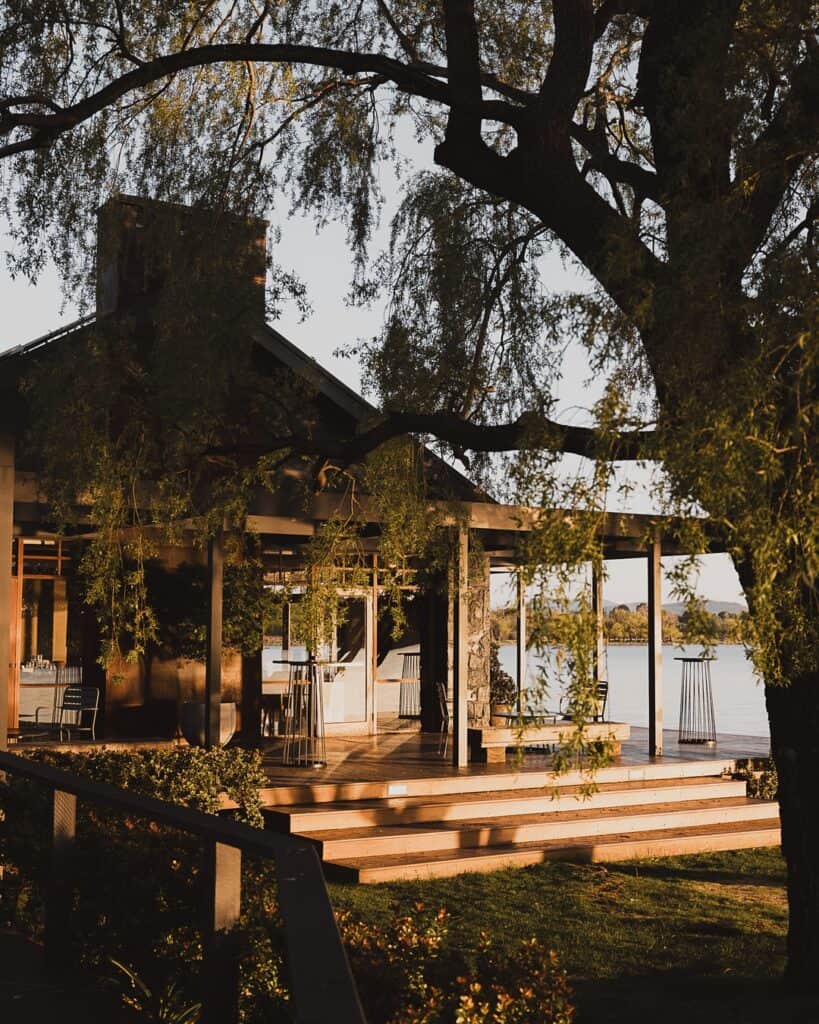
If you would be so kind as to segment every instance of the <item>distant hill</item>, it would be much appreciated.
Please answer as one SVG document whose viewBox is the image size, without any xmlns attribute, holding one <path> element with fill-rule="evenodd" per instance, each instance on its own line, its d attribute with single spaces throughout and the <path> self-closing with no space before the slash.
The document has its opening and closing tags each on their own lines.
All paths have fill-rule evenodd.
<svg viewBox="0 0 819 1024">
<path fill-rule="evenodd" d="M 747 606 L 738 602 L 706 600 L 705 604 L 706 610 L 714 614 L 725 612 L 732 614 L 739 614 L 747 611 Z M 685 610 L 685 604 L 681 602 L 663 604 L 663 609 L 676 615 L 682 614 Z M 619 604 L 627 604 L 630 610 L 634 610 L 638 605 L 646 602 L 613 602 L 605 600 L 604 605 L 604 611 L 610 611 Z"/>
<path fill-rule="evenodd" d="M 738 602 L 731 602 L 707 600 L 705 603 L 706 610 L 714 614 L 725 612 L 732 614 L 740 614 L 747 611 L 747 606 Z M 685 604 L 680 602 L 663 605 L 664 610 L 671 612 L 678 615 L 685 611 Z"/>
</svg>

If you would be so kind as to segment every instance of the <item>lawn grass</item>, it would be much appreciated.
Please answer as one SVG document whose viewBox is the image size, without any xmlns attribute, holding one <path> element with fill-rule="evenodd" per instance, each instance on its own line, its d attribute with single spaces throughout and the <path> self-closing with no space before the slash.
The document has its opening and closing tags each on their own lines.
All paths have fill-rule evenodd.
<svg viewBox="0 0 819 1024">
<path fill-rule="evenodd" d="M 732 1024 L 819 1024 L 819 1002 L 786 996 L 779 980 L 784 969 L 787 916 L 784 863 L 778 849 L 761 849 L 603 865 L 549 864 L 488 874 L 465 874 L 454 878 L 367 886 L 332 885 L 333 904 L 376 924 L 398 913 L 409 913 L 419 900 L 428 908 L 445 907 L 451 917 L 446 947 L 464 952 L 474 949 L 482 930 L 492 933 L 495 941 L 510 949 L 523 939 L 534 935 L 556 951 L 570 975 L 577 999 L 577 1023 L 654 1021 Z"/>
</svg>

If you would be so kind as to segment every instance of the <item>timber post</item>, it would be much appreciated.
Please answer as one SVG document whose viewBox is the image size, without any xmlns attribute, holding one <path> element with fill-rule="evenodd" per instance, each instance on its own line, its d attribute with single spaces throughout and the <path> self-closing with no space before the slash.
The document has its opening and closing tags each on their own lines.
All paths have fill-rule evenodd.
<svg viewBox="0 0 819 1024">
<path fill-rule="evenodd" d="M 467 730 L 468 723 L 469 665 L 468 633 L 469 629 L 469 535 L 467 527 L 461 526 L 458 531 L 454 578 L 454 697 L 453 764 L 457 767 L 464 767 L 468 764 Z"/>
<path fill-rule="evenodd" d="M 208 541 L 208 609 L 206 651 L 206 697 L 205 720 L 205 744 L 208 749 L 220 746 L 221 708 L 221 670 L 222 648 L 224 551 L 224 531 L 220 528 Z"/>
<path fill-rule="evenodd" d="M 377 554 L 372 555 L 372 571 L 370 592 L 365 599 L 365 670 L 366 704 L 369 735 L 378 735 L 378 695 L 377 690 L 378 656 L 378 561 Z"/>
<path fill-rule="evenodd" d="M 76 835 L 77 795 L 54 788 L 52 792 L 52 839 L 51 866 L 46 889 L 45 926 L 44 939 L 45 962 L 50 969 L 60 969 L 66 966 L 65 960 L 66 950 L 71 949 L 70 928 L 72 908 L 72 894 L 70 858 Z"/>
<path fill-rule="evenodd" d="M 15 667 L 11 662 L 12 600 L 12 565 L 15 467 L 14 439 L 6 434 L 0 436 L 0 750 L 6 750 L 8 741 L 9 707 L 12 695 L 11 677 Z M 22 566 L 18 564 L 18 573 L 22 576 Z"/>
<path fill-rule="evenodd" d="M 206 901 L 203 934 L 202 986 L 203 1002 L 203 1024 L 236 1024 L 239 1017 L 239 963 L 235 937 L 230 932 L 239 923 L 241 906 L 241 848 L 217 842 L 207 844 L 205 872 L 206 884 Z"/>
<path fill-rule="evenodd" d="M 517 619 L 516 642 L 517 648 L 516 652 L 518 701 L 518 706 L 521 713 L 525 710 L 526 702 L 527 658 L 527 645 L 526 588 L 522 572 L 518 570 L 517 577 Z"/>
<path fill-rule="evenodd" d="M 649 732 L 649 755 L 658 756 L 663 755 L 663 698 L 662 675 L 662 574 L 661 554 L 662 550 L 661 538 L 658 531 L 648 549 L 648 710 Z"/>
</svg>

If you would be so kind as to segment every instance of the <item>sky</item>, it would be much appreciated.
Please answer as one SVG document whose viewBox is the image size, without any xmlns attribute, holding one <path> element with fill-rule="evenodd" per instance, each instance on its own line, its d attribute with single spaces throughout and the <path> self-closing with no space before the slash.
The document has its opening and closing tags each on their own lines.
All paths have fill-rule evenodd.
<svg viewBox="0 0 819 1024">
<path fill-rule="evenodd" d="M 335 350 L 351 346 L 358 338 L 374 336 L 380 325 L 381 309 L 350 308 L 345 301 L 351 279 L 351 260 L 342 225 L 331 223 L 317 233 L 311 221 L 300 216 L 279 222 L 282 234 L 277 261 L 295 270 L 307 284 L 313 312 L 303 323 L 295 307 L 285 308 L 276 326 L 289 339 L 355 389 L 360 390 L 361 372 L 355 360 L 336 357 Z M 0 262 L 0 351 L 24 343 L 70 322 L 79 315 L 75 306 L 65 302 L 54 267 L 47 267 L 35 284 L 9 278 L 4 260 Z M 578 421 L 596 396 L 579 346 L 568 351 L 559 393 L 558 418 L 565 422 Z M 646 600 L 646 566 L 642 559 L 609 562 L 603 597 L 620 604 Z M 723 601 L 744 601 L 738 579 L 727 555 L 704 556 L 698 588 L 704 598 Z M 562 289 L 580 283 L 557 259 L 546 261 L 542 270 L 548 287 Z M 651 512 L 650 500 L 638 491 L 627 510 L 636 512 Z M 386 240 L 386 216 L 372 244 L 382 248 Z M 664 601 L 675 600 L 667 583 L 664 588 Z M 0 252 L 5 253 L 7 240 L 0 233 Z M 388 181 L 386 192 L 394 196 L 396 191 Z M 623 508 L 615 502 L 611 509 Z"/>
</svg>

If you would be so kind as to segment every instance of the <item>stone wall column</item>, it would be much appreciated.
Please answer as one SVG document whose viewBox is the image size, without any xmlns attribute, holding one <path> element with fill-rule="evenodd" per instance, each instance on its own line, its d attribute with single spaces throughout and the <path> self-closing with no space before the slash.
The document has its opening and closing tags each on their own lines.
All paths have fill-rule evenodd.
<svg viewBox="0 0 819 1024">
<path fill-rule="evenodd" d="M 606 654 L 604 630 L 603 570 L 601 565 L 592 564 L 592 609 L 595 622 L 595 646 L 593 654 L 593 678 L 595 683 L 605 680 L 604 670 L 607 671 L 606 662 Z"/>
<path fill-rule="evenodd" d="M 488 557 L 478 550 L 471 553 L 469 571 L 468 690 L 473 722 L 477 726 L 488 726 L 490 719 L 490 673 L 491 651 L 490 582 L 490 566 Z"/>
</svg>

